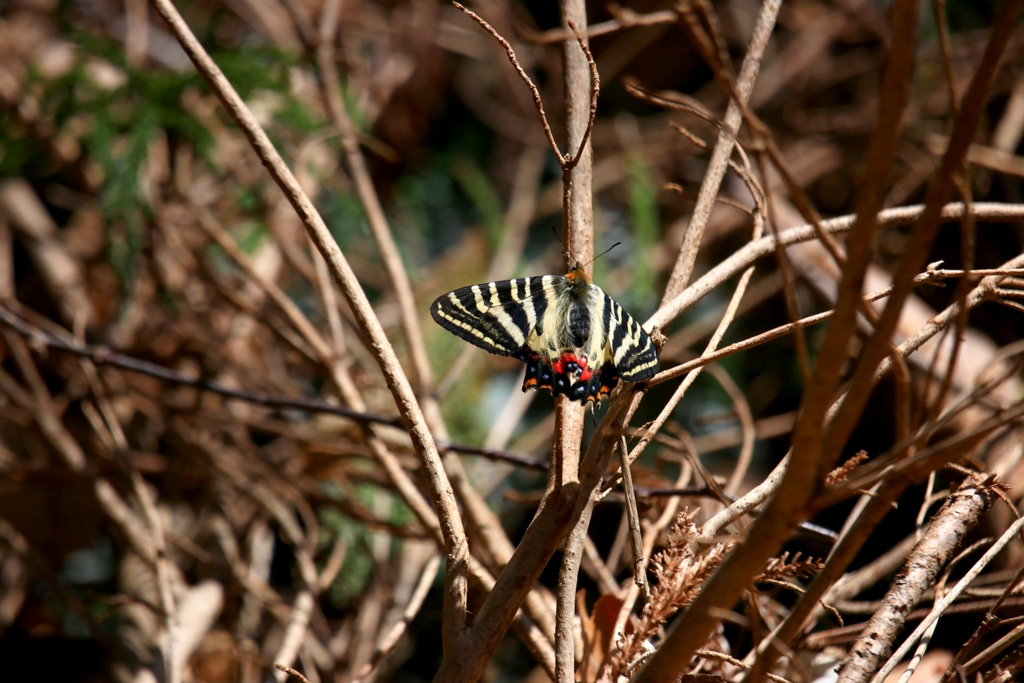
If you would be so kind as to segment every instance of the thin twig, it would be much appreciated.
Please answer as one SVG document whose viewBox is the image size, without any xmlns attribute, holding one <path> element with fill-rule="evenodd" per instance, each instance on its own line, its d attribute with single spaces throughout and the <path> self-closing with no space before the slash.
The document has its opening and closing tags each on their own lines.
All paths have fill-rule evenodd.
<svg viewBox="0 0 1024 683">
<path fill-rule="evenodd" d="M 635 493 L 628 458 L 629 451 L 625 436 L 621 436 L 620 450 L 620 465 L 622 476 L 622 482 L 626 503 L 625 509 L 630 531 L 631 547 L 634 565 L 634 581 L 646 600 L 650 596 L 650 589 L 646 574 L 646 569 L 643 552 L 643 538 L 641 533 Z"/>
<path fill-rule="evenodd" d="M 975 672 L 982 666 L 994 657 L 1009 647 L 1018 643 L 1022 636 L 1024 636 L 1024 624 L 1019 624 L 1013 629 L 1001 637 L 994 643 L 970 660 L 963 664 L 963 670 L 969 675 Z"/>
<path fill-rule="evenodd" d="M 675 23 L 678 19 L 678 14 L 676 10 L 664 10 L 643 14 L 639 14 L 628 8 L 621 7 L 616 3 L 609 3 L 607 9 L 616 17 L 611 20 L 592 25 L 587 30 L 587 37 L 592 38 L 609 34 L 617 31 L 634 27 L 643 27 Z M 557 28 L 539 33 L 533 32 L 521 26 L 520 30 L 525 40 L 538 44 L 550 44 L 563 42 L 571 37 L 570 32 L 563 28 Z"/>
<path fill-rule="evenodd" d="M 274 665 L 277 669 L 297 678 L 303 683 L 311 683 L 305 676 L 295 669 L 289 666 L 279 663 L 275 663 Z"/>
<path fill-rule="evenodd" d="M 37 327 L 32 327 L 0 303 L 0 322 L 22 335 L 33 344 L 85 357 L 97 365 L 106 365 L 153 377 L 175 384 L 212 392 L 229 398 L 274 408 L 288 408 L 341 416 L 359 422 L 402 427 L 400 418 L 351 409 L 323 399 L 285 396 L 263 392 L 235 389 L 210 380 L 189 377 L 163 366 L 114 351 L 103 345 L 77 344 L 55 336 Z M 504 450 L 448 442 L 438 441 L 438 446 L 441 450 L 480 456 L 542 471 L 548 470 L 548 463 Z"/>
<path fill-rule="evenodd" d="M 773 31 L 777 15 L 781 6 L 781 0 L 767 0 L 763 4 L 741 69 L 736 91 L 739 102 L 730 100 L 714 151 L 700 188 L 695 206 L 682 244 L 662 299 L 662 307 L 675 298 L 686 288 L 694 265 L 701 240 L 722 181 L 725 175 L 742 118 L 742 110 L 753 89 L 763 55 Z"/>
<path fill-rule="evenodd" d="M 768 214 L 768 223 L 770 233 L 775 240 L 775 252 L 776 262 L 782 282 L 787 312 L 791 321 L 796 322 L 800 316 L 800 309 L 795 287 L 790 259 L 784 247 L 778 237 L 778 227 L 775 211 L 775 204 L 770 194 L 766 198 Z M 811 372 L 810 355 L 807 346 L 806 338 L 801 329 L 795 329 L 794 344 L 802 380 L 805 384 L 810 380 Z M 758 166 L 766 186 L 770 187 L 764 154 L 758 154 Z"/>
<path fill-rule="evenodd" d="M 569 19 L 567 24 L 574 33 L 580 47 L 587 59 L 591 77 L 591 91 L 590 112 L 586 127 L 575 155 L 562 161 L 563 169 L 569 171 L 576 167 L 583 155 L 584 150 L 590 138 L 596 116 L 600 89 L 600 79 L 596 63 L 586 42 L 573 21 Z"/>
<path fill-rule="evenodd" d="M 505 50 L 511 63 L 532 93 L 535 105 L 537 109 L 541 124 L 551 148 L 561 163 L 563 163 L 564 158 L 558 147 L 546 116 L 542 98 L 536 86 L 520 64 L 510 43 L 495 30 L 492 26 L 476 13 L 457 2 L 452 2 L 458 9 L 474 20 L 497 40 Z"/>
<path fill-rule="evenodd" d="M 699 375 L 703 367 L 703 364 L 690 370 L 680 385 L 662 408 L 657 417 L 646 430 L 643 436 L 630 453 L 629 461 L 634 462 L 645 449 L 668 419 L 679 402 Z M 751 265 L 745 270 L 731 298 L 728 306 L 717 328 L 706 346 L 704 355 L 713 354 L 721 340 L 732 323 L 741 300 L 753 274 L 754 269 Z M 763 227 L 763 216 L 757 213 L 753 237 L 755 241 L 760 238 Z"/>
<path fill-rule="evenodd" d="M 1024 566 L 1022 566 L 1011 581 L 1007 583 L 996 602 L 990 607 L 985 616 L 972 635 L 957 652 L 939 683 L 948 683 L 958 670 L 962 658 L 972 651 L 974 647 L 987 632 L 992 628 L 996 621 L 995 614 L 1017 588 L 1024 576 Z M 970 664 L 976 666 L 984 663 L 988 659 L 987 655 L 994 645 L 970 660 Z M 968 670 L 968 666 L 964 665 L 964 670 Z M 973 674 L 973 668 L 969 671 Z"/>
<path fill-rule="evenodd" d="M 646 572 L 657 542 L 665 529 L 669 527 L 676 518 L 682 498 L 674 495 L 667 503 L 658 519 L 648 527 L 647 532 L 642 542 L 642 561 L 640 565 L 642 571 Z M 625 625 L 640 594 L 640 589 L 634 584 L 629 588 L 621 606 L 613 632 L 616 637 L 624 631 Z M 680 471 L 673 488 L 681 489 L 688 484 L 692 476 L 693 468 L 688 462 L 681 462 Z"/>
<path fill-rule="evenodd" d="M 746 268 L 749 264 L 776 251 L 774 237 L 768 236 L 747 244 L 714 267 L 689 286 L 676 298 L 662 305 L 644 324 L 645 329 L 662 328 L 718 286 Z M 1024 205 L 989 203 L 974 203 L 975 216 L 980 220 L 990 222 L 1011 222 L 1024 217 Z M 884 228 L 910 224 L 918 220 L 925 210 L 922 204 L 879 211 L 874 219 L 880 228 Z M 778 236 L 785 247 L 814 239 L 815 231 L 811 225 L 802 225 L 784 231 Z M 831 234 L 843 234 L 851 231 L 856 218 L 855 214 L 822 221 L 822 227 Z M 963 203 L 954 202 L 945 205 L 942 210 L 942 220 L 957 220 L 965 210 Z"/>
<path fill-rule="evenodd" d="M 340 93 L 340 81 L 333 48 L 339 11 L 336 7 L 327 12 L 320 29 L 320 37 L 316 52 L 328 111 L 339 132 L 349 170 L 365 213 L 401 311 L 400 321 L 409 347 L 409 352 L 418 386 L 418 394 L 424 405 L 424 412 L 435 436 L 444 439 L 448 437 L 440 419 L 440 411 L 430 406 L 434 390 L 432 373 L 419 322 L 418 309 L 407 272 L 360 146 L 357 132 Z"/>
</svg>

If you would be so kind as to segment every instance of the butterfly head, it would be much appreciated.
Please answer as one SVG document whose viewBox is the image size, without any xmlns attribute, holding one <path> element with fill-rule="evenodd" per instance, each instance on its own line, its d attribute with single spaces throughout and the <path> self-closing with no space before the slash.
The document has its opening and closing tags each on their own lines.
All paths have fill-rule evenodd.
<svg viewBox="0 0 1024 683">
<path fill-rule="evenodd" d="M 591 278 L 586 272 L 583 264 L 578 263 L 565 275 L 566 279 L 570 282 L 574 290 L 582 293 L 588 289 L 592 282 Z"/>
</svg>

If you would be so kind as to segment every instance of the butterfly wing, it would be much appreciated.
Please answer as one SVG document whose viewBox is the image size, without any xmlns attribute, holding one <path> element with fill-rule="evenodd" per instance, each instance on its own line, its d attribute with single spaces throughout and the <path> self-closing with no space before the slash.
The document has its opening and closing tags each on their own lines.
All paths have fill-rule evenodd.
<svg viewBox="0 0 1024 683">
<path fill-rule="evenodd" d="M 541 276 L 483 283 L 457 289 L 441 296 L 431 306 L 431 314 L 436 322 L 450 332 L 494 354 L 515 357 L 525 361 L 527 343 L 540 320 L 544 319 L 551 292 L 555 286 L 558 276 Z"/>
<path fill-rule="evenodd" d="M 630 382 L 638 382 L 652 377 L 656 374 L 659 361 L 656 348 L 649 336 L 638 322 L 625 312 L 619 304 L 605 294 L 605 328 L 610 359 L 621 378 Z"/>
<path fill-rule="evenodd" d="M 523 390 L 543 388 L 582 403 L 601 402 L 616 386 L 620 378 L 634 383 L 654 376 L 658 363 L 657 351 L 649 337 L 639 324 L 577 268 L 566 276 L 550 275 L 484 283 L 458 289 L 440 296 L 431 306 L 431 314 L 436 322 L 450 332 L 494 354 L 514 357 L 527 363 Z"/>
</svg>

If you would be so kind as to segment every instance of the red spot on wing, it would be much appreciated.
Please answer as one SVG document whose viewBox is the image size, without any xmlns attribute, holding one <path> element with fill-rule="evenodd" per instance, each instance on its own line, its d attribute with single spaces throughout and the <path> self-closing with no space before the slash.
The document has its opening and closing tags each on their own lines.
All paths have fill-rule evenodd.
<svg viewBox="0 0 1024 683">
<path fill-rule="evenodd" d="M 594 372 L 587 367 L 587 359 L 577 357 L 575 352 L 567 351 L 562 353 L 558 359 L 552 362 L 552 368 L 557 375 L 562 375 L 566 374 L 566 366 L 570 363 L 576 363 L 581 370 L 580 381 L 586 381 L 590 379 Z"/>
</svg>

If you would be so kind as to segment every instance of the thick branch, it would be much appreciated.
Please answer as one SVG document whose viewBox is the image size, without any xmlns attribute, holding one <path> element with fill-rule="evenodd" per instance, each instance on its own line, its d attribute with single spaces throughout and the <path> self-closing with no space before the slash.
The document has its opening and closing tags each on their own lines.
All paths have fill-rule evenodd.
<svg viewBox="0 0 1024 683">
<path fill-rule="evenodd" d="M 906 564 L 891 586 L 880 607 L 874 614 L 853 647 L 841 671 L 839 680 L 845 683 L 865 682 L 876 670 L 903 629 L 905 617 L 921 600 L 925 591 L 932 587 L 939 573 L 950 561 L 965 535 L 976 525 L 980 516 L 991 504 L 995 497 L 991 487 L 974 481 L 960 488 L 937 513 L 922 538 L 908 558 Z"/>
</svg>

